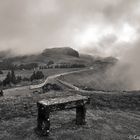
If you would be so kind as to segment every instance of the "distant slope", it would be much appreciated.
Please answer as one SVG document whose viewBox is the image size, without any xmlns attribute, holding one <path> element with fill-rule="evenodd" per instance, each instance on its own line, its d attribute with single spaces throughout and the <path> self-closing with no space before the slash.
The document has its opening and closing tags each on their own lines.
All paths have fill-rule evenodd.
<svg viewBox="0 0 140 140">
<path fill-rule="evenodd" d="M 6 58 L 1 55 L 0 61 L 0 65 L 2 65 L 8 62 L 8 66 L 11 62 L 11 64 L 18 65 L 30 63 L 38 63 L 40 65 L 48 64 L 49 61 L 53 61 L 54 64 L 81 64 L 86 66 L 90 66 L 98 62 L 99 63 L 113 63 L 117 60 L 116 59 L 112 57 L 108 58 L 94 57 L 90 55 L 80 54 L 79 53 L 79 52 L 69 47 L 63 47 L 59 48 L 51 48 L 43 50 L 42 53 L 31 55 L 20 56 L 12 57 L 9 55 L 11 57 L 7 58 L 9 57 Z M 3 64 L 2 62 L 3 60 Z"/>
</svg>

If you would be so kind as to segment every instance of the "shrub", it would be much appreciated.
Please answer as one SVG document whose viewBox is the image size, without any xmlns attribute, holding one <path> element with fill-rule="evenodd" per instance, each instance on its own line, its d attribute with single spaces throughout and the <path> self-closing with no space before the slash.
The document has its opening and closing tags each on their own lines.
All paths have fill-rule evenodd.
<svg viewBox="0 0 140 140">
<path fill-rule="evenodd" d="M 4 74 L 3 73 L 0 69 L 0 74 Z"/>
<path fill-rule="evenodd" d="M 22 79 L 22 77 L 21 76 L 17 76 L 16 79 L 16 83 L 20 83 Z"/>
<path fill-rule="evenodd" d="M 21 80 L 26 81 L 30 81 L 30 78 L 25 77 Z"/>
<path fill-rule="evenodd" d="M 38 71 L 36 72 L 34 71 L 30 78 L 31 81 L 40 79 L 44 78 L 44 75 L 42 71 Z"/>
<path fill-rule="evenodd" d="M 54 63 L 51 59 L 47 64 L 48 66 L 54 64 Z"/>
</svg>

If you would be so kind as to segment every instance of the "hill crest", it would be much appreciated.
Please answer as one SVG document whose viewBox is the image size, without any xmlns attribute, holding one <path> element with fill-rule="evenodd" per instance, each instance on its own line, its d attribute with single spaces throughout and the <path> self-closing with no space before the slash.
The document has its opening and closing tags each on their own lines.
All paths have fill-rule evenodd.
<svg viewBox="0 0 140 140">
<path fill-rule="evenodd" d="M 60 47 L 58 48 L 49 48 L 48 50 L 48 48 L 44 50 L 41 54 L 44 56 L 49 56 L 53 54 L 58 55 L 66 55 L 75 57 L 79 57 L 79 52 L 69 47 Z"/>
</svg>

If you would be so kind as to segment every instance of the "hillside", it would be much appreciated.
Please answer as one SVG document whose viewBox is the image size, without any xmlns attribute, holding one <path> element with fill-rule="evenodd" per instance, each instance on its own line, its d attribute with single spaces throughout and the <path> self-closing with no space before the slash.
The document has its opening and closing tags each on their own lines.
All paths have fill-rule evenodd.
<svg viewBox="0 0 140 140">
<path fill-rule="evenodd" d="M 8 54 L 10 53 L 6 54 L 8 55 L 4 54 L 8 57 L 5 58 L 5 57 L 1 55 L 0 61 L 0 65 L 1 69 L 6 67 L 6 69 L 9 68 L 10 65 L 17 65 L 33 63 L 37 63 L 39 65 L 45 65 L 49 63 L 51 60 L 53 63 L 54 64 L 70 64 L 70 65 L 74 64 L 78 64 L 86 66 L 91 66 L 96 63 L 112 63 L 116 62 L 116 59 L 112 57 L 108 58 L 95 57 L 90 55 L 82 54 L 81 54 L 77 51 L 69 47 L 62 47 L 60 48 L 51 48 L 43 50 L 41 53 L 32 55 L 18 56 L 10 57 L 12 56 Z"/>
</svg>

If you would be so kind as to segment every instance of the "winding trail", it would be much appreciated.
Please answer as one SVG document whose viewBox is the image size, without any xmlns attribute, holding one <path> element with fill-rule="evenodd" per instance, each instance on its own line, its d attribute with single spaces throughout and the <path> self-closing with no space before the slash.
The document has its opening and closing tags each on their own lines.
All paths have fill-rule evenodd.
<svg viewBox="0 0 140 140">
<path fill-rule="evenodd" d="M 11 96 L 16 95 L 15 91 L 17 91 L 17 95 L 19 95 L 18 91 L 22 92 L 21 91 L 31 92 L 30 90 L 34 90 L 39 89 L 46 84 L 51 82 L 54 81 L 54 82 L 56 81 L 65 86 L 66 87 L 68 87 L 68 89 L 77 91 L 83 94 L 84 96 L 84 94 L 88 95 L 88 94 L 90 95 L 95 93 L 98 94 L 96 93 L 101 94 L 112 94 L 110 95 L 118 93 L 118 91 L 109 91 L 95 90 L 90 91 L 82 89 L 72 84 L 60 79 L 60 78 L 58 77 L 63 76 L 76 73 L 85 72 L 90 70 L 94 70 L 94 68 L 92 67 L 90 67 L 85 69 L 79 70 L 78 70 L 67 72 L 62 73 L 53 75 L 47 77 L 45 81 L 39 84 L 33 85 L 23 86 L 7 89 L 4 90 L 5 95 L 7 96 Z M 123 92 L 123 94 L 128 94 L 128 92 Z M 26 91 L 27 90 L 29 91 Z"/>
<path fill-rule="evenodd" d="M 35 85 L 30 85 L 30 88 L 31 90 L 40 88 L 51 81 L 61 76 L 67 75 L 71 74 L 78 73 L 90 70 L 94 69 L 91 67 L 90 68 L 86 68 L 86 69 L 79 70 L 68 72 L 63 73 L 54 75 L 47 77 L 45 81 L 43 83 Z M 72 87 L 73 86 L 73 88 L 78 90 L 79 88 L 74 86 L 71 84 L 67 84 Z M 65 85 L 66 85 L 66 82 L 65 82 L 61 80 L 58 81 L 60 82 Z"/>
<path fill-rule="evenodd" d="M 63 76 L 76 73 L 84 72 L 95 69 L 92 67 L 90 67 L 85 69 L 79 70 L 68 72 L 63 73 L 54 75 L 47 77 L 45 81 L 43 83 L 35 85 L 30 85 L 29 88 L 31 90 L 39 89 L 40 88 L 46 84 L 49 83 L 54 80 L 57 81 L 66 87 L 68 87 L 68 88 L 79 92 L 83 94 L 87 94 L 85 95 L 89 94 L 90 95 L 95 93 L 98 94 L 110 94 L 110 95 L 118 93 L 118 91 L 110 91 L 94 90 L 90 91 L 82 89 L 74 85 L 63 80 L 60 80 L 59 77 L 62 76 Z M 127 92 L 123 92 L 123 94 L 128 94 Z"/>
</svg>

